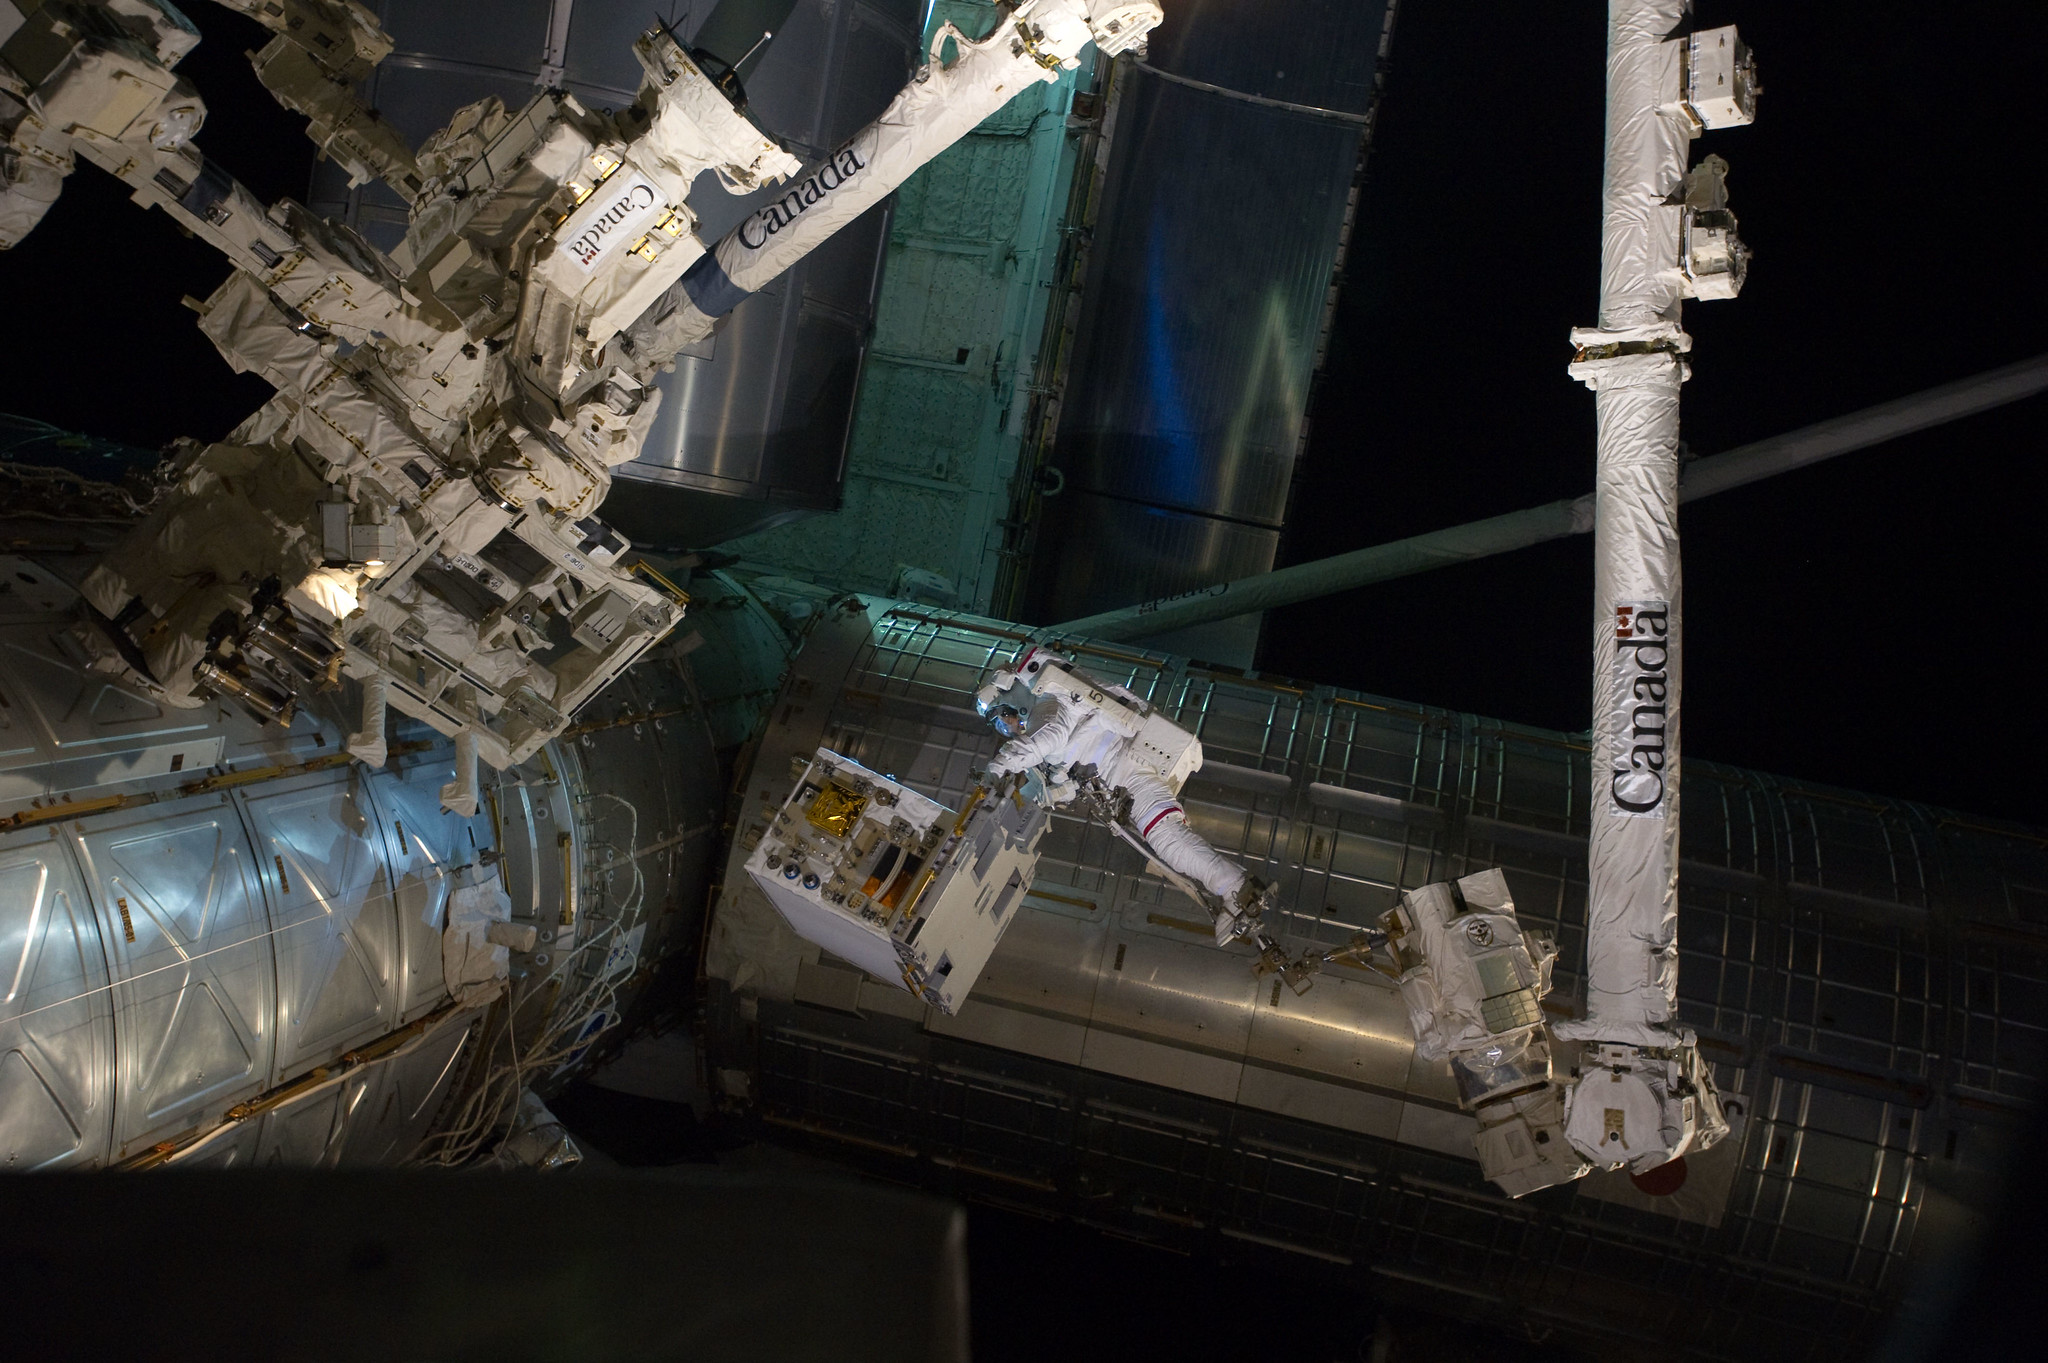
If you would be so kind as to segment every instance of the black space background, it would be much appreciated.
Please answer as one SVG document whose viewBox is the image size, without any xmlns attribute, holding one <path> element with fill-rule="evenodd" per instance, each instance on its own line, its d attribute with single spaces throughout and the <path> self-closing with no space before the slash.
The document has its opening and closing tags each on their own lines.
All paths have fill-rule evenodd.
<svg viewBox="0 0 2048 1363">
<path fill-rule="evenodd" d="M 0 410 L 150 449 L 183 435 L 215 441 L 271 397 L 271 386 L 257 377 L 232 373 L 179 298 L 208 296 L 230 272 L 220 253 L 181 232 L 165 214 L 135 208 L 121 183 L 81 160 L 59 200 L 32 235 L 0 259 Z M 245 53 L 261 47 L 271 36 L 254 21 L 215 5 L 194 4 L 188 12 L 204 39 L 177 69 L 201 91 L 210 113 L 196 143 L 267 203 L 281 197 L 306 199 L 313 160 L 303 119 L 280 110 L 258 83 Z"/>
<path fill-rule="evenodd" d="M 1604 4 L 1502 5 L 1403 0 L 1386 101 L 1285 554 L 1295 562 L 1584 492 L 1592 485 L 1593 400 L 1565 374 L 1568 328 L 1596 321 Z M 1686 389 L 1686 440 L 1704 455 L 2043 351 L 2039 102 L 2048 6 L 1702 0 L 1699 23 L 1737 22 L 1760 55 L 1766 88 L 1758 125 L 1702 140 L 1732 163 L 1732 203 L 1758 256 L 1743 298 L 1687 308 L 1695 377 Z M 2038 398 L 1687 507 L 1687 751 L 1695 757 L 2047 823 L 2040 781 L 2039 434 L 2048 398 Z M 261 380 L 230 374 L 177 299 L 209 292 L 226 273 L 216 254 L 130 206 L 109 177 L 82 167 L 39 232 L 0 260 L 0 408 L 152 448 L 180 434 L 215 440 L 269 396 Z M 1325 1278 L 1282 1256 L 1194 1262 L 976 1207 L 972 1243 L 978 1357 L 1362 1357 L 1375 1306 L 1362 1283 Z M 1587 725 L 1591 542 L 1583 537 L 1275 613 L 1260 658 L 1268 670 L 1570 731 Z M 264 199 L 305 193 L 310 156 L 297 119 L 274 109 L 241 56 L 265 35 L 241 17 L 204 5 L 194 12 L 208 39 L 182 66 L 214 108 L 201 144 Z M 1415 1356 L 1548 1358 L 1453 1333 Z"/>
<path fill-rule="evenodd" d="M 1283 561 L 1302 561 L 1589 491 L 1593 479 L 1594 400 L 1566 374 L 1569 328 L 1597 322 L 1605 5 L 1510 6 L 1403 0 L 1384 107 Z M 1729 160 L 1731 202 L 1757 258 L 1739 299 L 1686 305 L 1694 374 L 1684 394 L 1684 439 L 1705 455 L 2041 353 L 2045 284 L 2032 237 L 2045 199 L 2033 133 L 2048 45 L 2048 6 L 1700 0 L 1699 26 L 1735 22 L 1758 55 L 1765 89 L 1755 126 L 1706 134 L 1694 148 Z M 2031 771 L 2041 755 L 2040 462 L 2048 397 L 2042 396 L 1687 506 L 1683 514 L 1686 613 L 1685 750 L 1690 756 L 2041 823 L 2048 801 Z M 1582 536 L 1269 614 L 1259 662 L 1272 671 L 1559 729 L 1585 730 L 1590 716 L 1591 538 Z"/>
</svg>

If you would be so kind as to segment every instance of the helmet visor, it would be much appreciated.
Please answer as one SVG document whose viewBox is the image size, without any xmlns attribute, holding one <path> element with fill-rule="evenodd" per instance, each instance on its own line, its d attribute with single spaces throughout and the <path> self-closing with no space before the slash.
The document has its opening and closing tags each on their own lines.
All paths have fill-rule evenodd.
<svg viewBox="0 0 2048 1363">
<path fill-rule="evenodd" d="M 991 707 L 985 712 L 990 723 L 1004 738 L 1013 739 L 1024 736 L 1027 728 L 1028 716 L 1017 707 L 1000 703 Z"/>
</svg>

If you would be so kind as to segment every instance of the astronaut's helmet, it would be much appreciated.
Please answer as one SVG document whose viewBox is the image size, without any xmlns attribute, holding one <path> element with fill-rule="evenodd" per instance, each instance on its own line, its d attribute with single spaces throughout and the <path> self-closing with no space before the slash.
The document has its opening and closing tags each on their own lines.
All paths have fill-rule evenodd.
<svg viewBox="0 0 2048 1363">
<path fill-rule="evenodd" d="M 1042 699 L 1037 707 L 1031 706 L 1031 697 L 1038 692 L 1034 682 L 1048 663 L 1071 668 L 1071 659 L 1035 645 L 1021 653 L 1008 665 L 994 672 L 976 694 L 977 712 L 1007 739 L 1022 737 L 1034 727 L 1033 719 L 1038 709 L 1052 703 Z"/>
<path fill-rule="evenodd" d="M 1023 710 L 1009 699 L 1016 686 L 1016 678 L 1005 669 L 994 674 L 975 694 L 976 712 L 1006 738 L 1012 738 L 1022 735 L 1027 721 Z"/>
<path fill-rule="evenodd" d="M 1021 738 L 1028 730 L 1029 714 L 1017 706 L 1001 701 L 977 707 L 997 732 L 1007 739 Z"/>
</svg>

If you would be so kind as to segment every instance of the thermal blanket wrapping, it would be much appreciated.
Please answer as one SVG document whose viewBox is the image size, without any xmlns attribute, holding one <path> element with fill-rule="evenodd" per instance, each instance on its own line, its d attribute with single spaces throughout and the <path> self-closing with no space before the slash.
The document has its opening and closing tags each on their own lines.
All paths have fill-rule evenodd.
<svg viewBox="0 0 2048 1363">
<path fill-rule="evenodd" d="M 635 356 L 645 362 L 664 363 L 682 348 L 708 336 L 716 319 L 768 284 L 849 223 L 898 189 L 911 175 L 1032 84 L 1057 79 L 1059 64 L 1046 65 L 1019 43 L 1010 25 L 1002 24 L 980 43 L 971 43 L 949 25 L 942 26 L 933 40 L 936 54 L 951 40 L 960 54 L 949 66 L 935 58 L 898 94 L 881 116 L 732 230 L 628 330 Z M 1055 46 L 1048 55 L 1071 57 L 1087 40 L 1087 28 L 1075 24 L 1080 37 Z"/>
<path fill-rule="evenodd" d="M 511 904 L 499 875 L 466 869 L 458 873 L 458 882 L 450 892 L 442 941 L 444 985 L 456 1002 L 467 1008 L 488 1002 L 501 992 L 509 973 L 509 948 L 489 941 L 490 925 L 509 920 Z"/>
<path fill-rule="evenodd" d="M 0 250 L 11 249 L 27 237 L 42 220 L 61 193 L 68 170 L 31 156 L 10 153 L 0 157 Z"/>
<path fill-rule="evenodd" d="M 1594 715 L 1590 820 L 1587 991 L 1584 1017 L 1553 1027 L 1559 1037 L 1653 1046 L 1671 1045 L 1676 986 L 1681 591 L 1677 509 L 1679 397 L 1686 340 L 1678 325 L 1684 280 L 1677 270 L 1681 209 L 1667 201 L 1683 180 L 1690 136 L 1680 100 L 1679 41 L 1665 41 L 1685 16 L 1685 0 L 1611 0 L 1608 130 L 1600 330 L 1575 334 L 1583 359 L 1571 371 L 1595 390 L 1598 420 L 1595 525 Z"/>
<path fill-rule="evenodd" d="M 1690 126 L 1680 104 L 1682 40 L 1665 41 L 1685 18 L 1688 0 L 1610 0 L 1607 127 L 1602 253 L 1601 328 L 1611 333 L 1676 320 L 1685 285 L 1678 266 L 1684 206 L 1669 201 L 1683 184 L 1689 154 Z"/>
<path fill-rule="evenodd" d="M 560 1120 L 531 1089 L 524 1089 L 504 1140 L 486 1161 L 486 1167 L 496 1169 L 554 1170 L 568 1168 L 582 1162 L 583 1156 L 574 1138 Z"/>
<path fill-rule="evenodd" d="M 1439 1062 L 1454 1054 L 1494 1047 L 1500 1052 L 1519 1052 L 1541 1025 L 1536 1003 L 1548 990 L 1556 949 L 1547 939 L 1524 937 L 1503 872 L 1490 868 L 1458 880 L 1459 898 L 1442 882 L 1404 892 L 1401 912 L 1407 936 L 1396 959 L 1416 961 L 1402 971 L 1398 983 L 1416 1041 L 1417 1057 Z M 1486 1004 L 1526 993 L 1526 1007 L 1488 1010 Z"/>
<path fill-rule="evenodd" d="M 1670 1044 L 1660 1027 L 1675 1013 L 1679 782 L 1680 629 L 1682 610 L 1677 518 L 1678 363 L 1671 355 L 1648 355 L 1611 362 L 1596 394 L 1600 459 L 1596 477 L 1593 771 L 1585 1017 L 1553 1028 L 1561 1036 L 1649 1045 Z"/>
</svg>

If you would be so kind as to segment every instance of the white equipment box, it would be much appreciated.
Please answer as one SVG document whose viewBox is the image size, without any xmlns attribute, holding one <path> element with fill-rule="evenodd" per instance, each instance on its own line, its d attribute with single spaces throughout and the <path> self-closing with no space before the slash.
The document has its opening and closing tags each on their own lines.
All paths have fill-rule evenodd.
<svg viewBox="0 0 2048 1363">
<path fill-rule="evenodd" d="M 1754 122 L 1756 99 L 1760 91 L 1754 58 L 1733 25 L 1694 33 L 1685 42 L 1685 104 L 1704 129 L 1718 129 L 1750 125 Z"/>
<path fill-rule="evenodd" d="M 1031 883 L 1048 815 L 1042 806 L 1021 797 L 1018 777 L 976 791 L 960 814 L 822 747 L 800 773 L 794 790 L 746 862 L 746 871 L 797 933 L 882 981 L 907 989 L 950 1016 L 964 1001 Z"/>
</svg>

